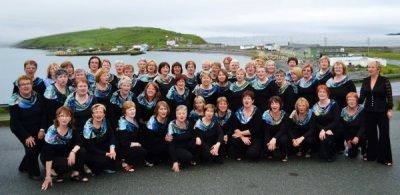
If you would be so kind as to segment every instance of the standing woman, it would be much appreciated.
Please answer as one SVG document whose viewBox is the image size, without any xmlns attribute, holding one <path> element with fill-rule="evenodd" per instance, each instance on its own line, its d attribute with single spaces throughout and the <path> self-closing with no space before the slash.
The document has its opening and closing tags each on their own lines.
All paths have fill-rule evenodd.
<svg viewBox="0 0 400 195">
<path fill-rule="evenodd" d="M 278 94 L 278 87 L 277 85 L 271 77 L 268 78 L 266 72 L 266 68 L 259 67 L 258 69 L 257 67 L 257 78 L 252 82 L 252 86 L 255 96 L 255 102 L 254 104 L 259 108 L 261 112 L 263 112 L 268 109 L 268 102 L 269 98 Z"/>
<path fill-rule="evenodd" d="M 87 75 L 87 79 L 89 83 L 90 88 L 94 88 L 95 84 L 95 75 L 98 69 L 102 67 L 100 58 L 96 56 L 91 56 L 88 62 L 89 70 L 89 71 Z"/>
<path fill-rule="evenodd" d="M 346 73 L 346 67 L 343 62 L 339 61 L 334 64 L 333 68 L 333 77 L 326 81 L 326 86 L 329 88 L 330 92 L 330 97 L 336 101 L 340 109 L 346 107 L 346 95 L 351 92 L 356 92 L 356 88 L 355 85 L 352 80 L 349 79 Z"/>
<path fill-rule="evenodd" d="M 59 69 L 59 65 L 56 63 L 53 63 L 49 64 L 49 65 L 47 69 L 47 75 L 45 80 L 44 78 L 44 81 L 46 88 L 55 82 L 56 78 L 55 74 L 58 69 Z"/>
<path fill-rule="evenodd" d="M 116 153 L 115 149 L 116 143 L 116 139 L 113 131 L 108 124 L 106 118 L 105 119 L 106 110 L 105 106 L 101 104 L 94 104 L 91 109 L 92 113 L 92 117 L 88 120 L 86 122 L 84 126 L 83 136 L 83 140 L 84 146 L 87 151 L 87 158 L 86 162 L 88 166 L 93 172 L 94 174 L 98 174 L 102 171 L 109 173 L 114 173 L 116 166 Z"/>
<path fill-rule="evenodd" d="M 204 73 L 210 73 L 211 66 L 211 62 L 207 60 L 203 62 L 202 65 L 202 69 L 201 71 L 196 73 L 196 79 L 198 84 L 202 83 L 201 82 L 201 75 Z"/>
<path fill-rule="evenodd" d="M 140 59 L 137 63 L 138 68 L 138 72 L 137 76 L 139 77 L 146 74 L 147 72 L 147 61 L 144 59 Z"/>
<path fill-rule="evenodd" d="M 261 114 L 258 108 L 253 105 L 254 101 L 254 94 L 251 90 L 246 90 L 242 95 L 242 107 L 236 111 L 232 121 L 231 130 L 232 134 L 230 140 L 229 155 L 236 160 L 240 160 L 245 157 L 252 160 L 257 160 L 261 157 L 263 141 L 263 133 L 261 129 Z"/>
<path fill-rule="evenodd" d="M 228 72 L 226 70 L 222 69 L 218 72 L 217 82 L 216 80 L 215 84 L 217 87 L 217 96 L 218 98 L 224 96 L 224 97 L 228 97 L 229 93 L 229 87 L 231 83 L 229 82 L 228 77 Z"/>
<path fill-rule="evenodd" d="M 11 96 L 9 103 L 10 117 L 10 128 L 11 130 L 23 145 L 25 150 L 25 154 L 19 167 L 19 172 L 28 172 L 30 179 L 39 180 L 40 173 L 38 159 L 39 154 L 42 148 L 46 125 L 46 112 L 43 103 L 42 96 L 38 95 L 32 88 L 33 84 L 31 76 L 24 75 L 19 77 L 17 81 L 19 90 Z"/>
<path fill-rule="evenodd" d="M 193 127 L 187 119 L 187 106 L 181 105 L 176 108 L 176 119 L 170 122 L 168 126 L 168 132 L 165 139 L 169 142 L 169 152 L 172 163 L 172 170 L 175 172 L 180 172 L 180 163 L 190 163 L 195 166 L 194 157 L 196 154 L 196 148 L 195 144 Z"/>
<path fill-rule="evenodd" d="M 116 77 L 118 78 L 118 82 L 124 75 L 124 67 L 125 65 L 123 61 L 121 60 L 116 60 L 114 64 L 114 65 L 116 72 Z"/>
<path fill-rule="evenodd" d="M 301 78 L 303 77 L 302 69 L 299 67 L 294 67 L 291 71 L 291 79 L 290 81 L 286 79 L 293 87 L 295 93 L 298 94 L 299 83 Z"/>
<path fill-rule="evenodd" d="M 195 62 L 192 60 L 190 60 L 185 63 L 186 75 L 187 79 L 186 80 L 186 86 L 190 89 L 188 90 L 193 91 L 197 84 L 196 75 L 195 77 L 196 66 Z"/>
<path fill-rule="evenodd" d="M 107 80 L 108 78 L 108 83 L 110 83 L 112 87 L 112 91 L 113 91 L 117 90 L 118 80 L 119 80 L 117 76 L 111 73 L 111 64 L 110 60 L 106 59 L 103 59 L 102 62 L 102 68 L 106 69 L 108 74 L 107 77 L 108 77 Z M 98 74 L 95 74 L 95 78 L 96 76 Z M 97 86 L 97 83 L 96 84 Z"/>
<path fill-rule="evenodd" d="M 221 127 L 218 122 L 214 120 L 215 105 L 210 104 L 205 105 L 205 114 L 203 118 L 198 119 L 194 126 L 194 129 L 196 138 L 196 145 L 198 149 L 198 155 L 200 160 L 205 162 L 211 160 L 217 163 L 223 163 L 223 155 L 221 149 L 222 149 L 221 145 L 223 144 L 223 137 L 224 135 Z"/>
<path fill-rule="evenodd" d="M 67 98 L 64 104 L 64 106 L 66 106 L 70 108 L 74 114 L 74 119 L 75 123 L 74 124 L 77 131 L 82 135 L 84 125 L 86 122 L 91 116 L 91 107 L 96 103 L 97 103 L 96 99 L 93 95 L 89 93 L 89 85 L 88 81 L 84 78 L 83 79 L 79 79 L 75 80 L 76 86 L 76 91 L 70 94 Z"/>
<path fill-rule="evenodd" d="M 233 59 L 229 56 L 228 56 L 224 58 L 223 61 L 224 69 L 228 72 L 230 72 L 229 68 L 230 64 L 230 63 L 232 60 Z"/>
<path fill-rule="evenodd" d="M 213 82 L 216 82 L 218 78 L 218 74 L 221 69 L 221 63 L 219 62 L 212 62 L 211 64 L 211 68 L 210 75 L 212 79 Z"/>
<path fill-rule="evenodd" d="M 134 67 L 130 64 L 126 64 L 124 67 L 124 75 L 130 78 L 132 82 L 131 86 L 131 90 L 134 94 L 138 94 L 140 93 L 139 90 L 139 84 L 138 80 L 134 74 Z"/>
<path fill-rule="evenodd" d="M 71 61 L 64 61 L 64 62 L 60 64 L 60 68 L 66 70 L 68 74 L 68 81 L 67 86 L 71 86 L 73 83 L 75 74 L 74 73 L 75 71 L 74 66 Z"/>
<path fill-rule="evenodd" d="M 234 59 L 232 59 L 229 66 L 229 73 L 228 71 L 229 75 L 228 80 L 232 83 L 236 82 L 236 73 L 240 67 L 240 64 L 238 60 Z"/>
<path fill-rule="evenodd" d="M 150 117 L 149 121 L 147 122 L 146 127 L 143 133 L 144 141 L 144 146 L 147 150 L 146 165 L 151 166 L 167 160 L 169 156 L 168 153 L 168 145 L 165 139 L 166 135 L 168 131 L 168 121 L 170 110 L 168 104 L 164 101 L 159 101 L 156 106 L 154 113 L 154 115 Z"/>
<path fill-rule="evenodd" d="M 272 60 L 268 60 L 266 63 L 266 70 L 267 78 L 270 80 L 275 80 L 274 76 L 276 69 L 276 65 L 274 61 Z"/>
<path fill-rule="evenodd" d="M 288 69 L 289 69 L 286 73 L 285 78 L 290 82 L 294 81 L 292 79 L 292 70 L 296 67 L 298 67 L 298 63 L 299 63 L 297 58 L 295 57 L 289 57 L 287 61 Z M 300 79 L 299 77 L 298 79 Z"/>
<path fill-rule="evenodd" d="M 169 76 L 170 70 L 170 65 L 166 62 L 161 62 L 158 67 L 158 75 L 155 79 L 155 81 L 158 85 L 160 93 L 160 97 L 164 100 L 169 90 L 174 84 L 174 76 L 173 78 L 170 74 Z"/>
<path fill-rule="evenodd" d="M 242 96 L 245 91 L 249 90 L 253 90 L 253 89 L 250 83 L 245 80 L 245 71 L 242 69 L 238 69 L 236 73 L 236 81 L 231 84 L 229 88 L 229 96 L 231 108 L 234 112 L 235 111 L 241 107 L 243 99 Z"/>
<path fill-rule="evenodd" d="M 301 97 L 295 102 L 295 110 L 289 115 L 290 121 L 290 125 L 288 133 L 291 141 L 291 145 L 297 152 L 297 156 L 301 156 L 305 155 L 306 159 L 311 157 L 311 150 L 315 142 L 315 134 L 316 130 L 315 117 L 313 114 L 312 108 L 310 110 L 308 101 L 305 98 Z"/>
<path fill-rule="evenodd" d="M 119 155 L 119 159 L 123 159 L 122 166 L 126 172 L 133 172 L 135 165 L 139 164 L 144 162 L 144 159 L 146 155 L 146 151 L 143 146 L 143 140 L 141 136 L 142 133 L 137 122 L 135 118 L 136 112 L 136 107 L 134 102 L 130 101 L 125 101 L 122 108 L 123 117 L 122 115 L 118 122 L 118 127 L 116 130 L 116 136 L 118 144 L 117 149 Z"/>
<path fill-rule="evenodd" d="M 52 177 L 51 173 L 53 169 L 57 175 L 57 179 L 56 182 L 62 182 L 64 174 L 68 173 L 70 169 L 71 171 L 70 179 L 74 181 L 80 181 L 87 182 L 88 178 L 82 174 L 84 174 L 83 166 L 85 162 L 86 154 L 85 149 L 81 148 L 81 141 L 79 133 L 73 129 L 72 120 L 73 116 L 72 111 L 68 107 L 62 106 L 56 110 L 56 118 L 53 125 L 50 126 L 44 138 L 45 142 L 41 157 L 42 162 L 45 167 L 45 179 L 42 185 L 42 191 L 52 186 Z"/>
<path fill-rule="evenodd" d="M 319 153 L 320 157 L 328 162 L 333 162 L 335 157 L 336 150 L 335 149 L 335 144 L 337 148 L 342 148 L 339 146 L 344 145 L 341 132 L 339 128 L 340 120 L 340 111 L 339 107 L 335 101 L 329 98 L 329 89 L 324 85 L 319 85 L 316 91 L 318 95 L 318 102 L 314 105 L 312 109 L 315 117 L 317 134 L 319 139 L 320 144 Z"/>
<path fill-rule="evenodd" d="M 167 101 L 170 106 L 171 110 L 171 113 L 175 113 L 175 110 L 177 106 L 181 105 L 185 105 L 189 108 L 193 107 L 192 106 L 192 102 L 191 93 L 189 89 L 185 86 L 185 82 L 186 78 L 184 75 L 180 74 L 180 75 L 175 76 L 175 82 L 174 80 L 175 85 L 170 88 L 166 96 Z"/>
<path fill-rule="evenodd" d="M 44 98 L 47 112 L 47 127 L 51 126 L 54 122 L 54 120 L 56 116 L 56 111 L 59 107 L 63 106 L 67 97 L 71 92 L 68 87 L 67 85 L 68 81 L 68 74 L 66 70 L 64 69 L 58 69 L 55 74 L 55 79 L 56 77 L 55 83 L 46 88 L 46 90 L 44 94 Z"/>
<path fill-rule="evenodd" d="M 175 76 L 182 75 L 183 71 L 181 63 L 177 62 L 175 62 L 174 64 L 173 62 L 171 69 L 172 69 L 171 73 L 172 71 L 172 75 L 175 79 L 177 77 Z"/>
<path fill-rule="evenodd" d="M 157 73 L 157 64 L 155 60 L 149 60 L 147 63 L 147 69 L 146 71 L 147 73 L 138 78 L 138 91 L 142 91 L 146 86 L 148 83 L 153 82 L 155 78 L 156 78 L 158 74 Z"/>
<path fill-rule="evenodd" d="M 100 68 L 95 75 L 96 87 L 95 85 L 94 93 L 93 93 L 96 98 L 97 102 L 107 106 L 110 100 L 111 96 L 113 92 L 113 86 L 110 82 L 109 84 L 109 72 L 106 68 L 102 67 L 104 68 Z"/>
<path fill-rule="evenodd" d="M 284 70 L 280 69 L 278 69 L 275 74 L 275 82 L 278 88 L 278 96 L 281 98 L 282 102 L 282 108 L 286 113 L 290 113 L 294 110 L 294 106 L 297 99 L 297 94 L 295 94 L 293 86 L 287 81 L 285 79 L 285 74 Z"/>
<path fill-rule="evenodd" d="M 364 134 L 365 130 L 365 120 L 364 107 L 358 104 L 358 94 L 355 92 L 350 92 L 346 97 L 347 106 L 341 110 L 341 126 L 345 141 L 347 150 L 347 156 L 350 158 L 354 158 L 358 156 L 360 146 L 364 146 L 365 142 L 364 138 L 365 138 Z"/>
<path fill-rule="evenodd" d="M 154 82 L 149 82 L 146 86 L 143 92 L 137 97 L 137 101 L 138 109 L 140 112 L 138 115 L 139 123 L 145 125 L 150 118 L 154 112 L 154 110 L 158 101 L 160 100 L 160 93 L 158 85 Z"/>
<path fill-rule="evenodd" d="M 314 105 L 317 101 L 317 96 L 316 91 L 318 84 L 318 83 L 314 76 L 313 75 L 313 71 L 312 64 L 308 63 L 309 64 L 305 64 L 302 68 L 302 72 L 303 76 L 299 81 L 298 90 L 298 96 L 306 98 L 310 105 Z"/>
<path fill-rule="evenodd" d="M 201 84 L 198 84 L 193 91 L 194 96 L 201 96 L 205 99 L 206 103 L 215 104 L 215 102 L 217 98 L 217 86 L 212 83 L 212 79 L 209 72 L 204 72 L 200 75 L 201 79 Z"/>
<path fill-rule="evenodd" d="M 368 64 L 368 71 L 370 76 L 364 79 L 362 85 L 360 95 L 360 103 L 364 103 L 366 126 L 366 131 L 368 143 L 367 152 L 367 157 L 369 161 L 373 161 L 377 160 L 377 162 L 390 166 L 393 164 L 390 142 L 389 129 L 389 121 L 393 115 L 393 110 L 392 112 L 393 105 L 392 88 L 389 79 L 380 75 L 380 63 L 377 61 L 373 61 Z M 379 138 L 378 134 L 379 131 Z"/>
<path fill-rule="evenodd" d="M 326 82 L 334 76 L 334 74 L 329 67 L 330 67 L 330 61 L 328 56 L 324 55 L 319 59 L 319 70 L 316 74 L 316 78 L 318 82 L 318 84 L 326 84 Z"/>
<path fill-rule="evenodd" d="M 112 95 L 109 102 L 107 110 L 108 110 L 107 117 L 108 120 L 112 129 L 116 129 L 118 126 L 117 122 L 122 114 L 123 116 L 122 109 L 123 103 L 126 101 L 131 101 L 134 99 L 134 95 L 135 95 L 131 90 L 132 81 L 129 77 L 123 76 L 120 80 L 118 84 L 119 90 L 115 91 Z"/>
<path fill-rule="evenodd" d="M 245 67 L 246 75 L 246 80 L 249 82 L 253 82 L 256 78 L 256 69 L 255 62 L 253 61 L 251 61 L 247 63 Z"/>
<path fill-rule="evenodd" d="M 280 154 L 280 158 L 282 162 L 287 162 L 287 156 L 288 152 L 287 148 L 288 142 L 288 137 L 287 133 L 288 129 L 288 117 L 285 111 L 281 110 L 282 106 L 282 100 L 277 96 L 272 96 L 268 101 L 269 109 L 264 112 L 262 116 L 263 123 L 262 126 L 264 132 L 265 142 L 264 146 L 267 152 L 268 158 L 272 158 L 274 152 L 279 145 Z"/>
<path fill-rule="evenodd" d="M 25 75 L 31 78 L 33 82 L 33 84 L 32 89 L 37 92 L 37 94 L 43 97 L 46 87 L 44 83 L 44 80 L 38 77 L 35 77 L 35 74 L 37 70 L 37 62 L 33 60 L 28 60 L 24 62 L 24 67 Z M 15 93 L 19 92 L 19 84 L 17 79 L 14 83 L 13 93 Z"/>
</svg>

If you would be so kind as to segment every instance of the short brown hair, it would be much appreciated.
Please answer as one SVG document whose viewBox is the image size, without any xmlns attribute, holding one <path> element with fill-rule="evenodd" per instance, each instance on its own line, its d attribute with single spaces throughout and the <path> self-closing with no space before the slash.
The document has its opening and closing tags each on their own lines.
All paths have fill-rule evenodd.
<svg viewBox="0 0 400 195">
<path fill-rule="evenodd" d="M 356 98 L 357 101 L 359 98 L 358 94 L 355 92 L 349 92 L 346 96 L 346 101 L 348 98 L 352 98 L 350 97 Z"/>
<path fill-rule="evenodd" d="M 218 98 L 216 102 L 217 107 L 219 104 L 219 103 L 224 102 L 226 102 L 229 106 L 229 103 L 226 97 L 222 96 Z"/>
<path fill-rule="evenodd" d="M 328 65 L 330 65 L 330 60 L 328 56 L 326 55 L 322 55 L 319 60 L 319 64 L 320 62 L 321 64 L 322 60 L 327 60 L 328 61 Z"/>
<path fill-rule="evenodd" d="M 306 69 L 306 68 L 310 68 L 310 69 L 313 74 L 313 65 L 310 63 L 305 63 L 302 67 L 302 71 Z"/>
<path fill-rule="evenodd" d="M 244 91 L 242 95 L 242 99 L 247 96 L 249 96 L 253 101 L 254 99 L 254 92 L 250 90 L 245 90 L 247 91 Z"/>
<path fill-rule="evenodd" d="M 73 67 L 71 68 L 74 69 L 73 63 L 70 61 L 65 61 L 61 63 L 60 67 L 64 69 L 65 69 L 69 66 Z"/>
<path fill-rule="evenodd" d="M 192 60 L 188 60 L 185 64 L 185 69 L 187 69 L 190 64 L 194 65 L 195 69 L 196 67 L 196 63 Z"/>
<path fill-rule="evenodd" d="M 226 82 L 224 83 L 228 82 L 229 78 L 229 74 L 228 73 L 225 69 L 221 69 L 218 71 L 218 75 L 221 71 L 225 76 L 226 78 L 224 82 Z"/>
<path fill-rule="evenodd" d="M 97 108 L 101 108 L 103 111 L 105 115 L 106 111 L 106 108 L 103 104 L 98 103 L 94 104 L 91 108 L 92 114 Z"/>
<path fill-rule="evenodd" d="M 175 82 L 176 84 L 179 80 L 183 80 L 186 81 L 187 77 L 186 76 L 182 74 L 179 74 L 175 76 Z"/>
<path fill-rule="evenodd" d="M 161 96 L 158 84 L 155 82 L 150 82 L 145 86 L 144 93 L 144 94 L 147 100 L 148 97 L 146 92 L 149 87 L 152 86 L 154 87 L 156 91 L 155 98 L 159 98 Z"/>
<path fill-rule="evenodd" d="M 316 90 L 317 95 L 320 90 L 325 90 L 325 91 L 329 97 L 330 93 L 330 91 L 328 87 L 324 84 L 320 85 L 319 84 Z"/>
<path fill-rule="evenodd" d="M 18 77 L 17 82 L 18 88 L 19 86 L 21 81 L 24 80 L 29 80 L 31 85 L 33 85 L 33 81 L 32 78 L 26 75 L 20 75 L 22 76 Z"/>
<path fill-rule="evenodd" d="M 71 117 L 71 119 L 68 125 L 70 127 L 72 127 L 73 121 L 73 113 L 71 109 L 69 107 L 65 106 L 63 106 L 59 107 L 56 111 L 56 118 L 54 120 L 54 125 L 56 128 L 59 127 L 59 123 L 57 119 L 61 114 L 66 114 Z"/>
<path fill-rule="evenodd" d="M 295 61 L 296 65 L 298 65 L 298 59 L 295 57 L 289 57 L 287 61 L 287 63 L 288 65 L 290 61 Z"/>
<path fill-rule="evenodd" d="M 100 77 L 104 74 L 108 74 L 109 71 L 105 68 L 101 68 L 96 72 L 95 77 L 95 81 L 97 84 L 100 80 Z"/>
<path fill-rule="evenodd" d="M 87 79 L 85 78 L 78 78 L 80 79 L 75 79 L 75 86 L 79 86 L 77 85 L 82 82 L 86 84 L 87 84 L 88 88 L 89 87 L 89 83 Z"/>
<path fill-rule="evenodd" d="M 36 67 L 36 69 L 38 65 L 36 61 L 32 60 L 26 60 L 24 63 L 24 67 L 25 69 L 27 65 L 32 65 Z"/>
<path fill-rule="evenodd" d="M 279 103 L 280 107 L 281 110 L 283 105 L 282 99 L 278 96 L 271 96 L 273 97 L 269 98 L 268 103 L 268 108 L 271 109 L 271 105 L 274 101 L 274 103 Z"/>
<path fill-rule="evenodd" d="M 158 111 L 162 106 L 167 108 L 167 117 L 170 113 L 170 108 L 167 102 L 165 101 L 159 101 L 156 105 L 154 111 L 154 115 L 156 116 L 158 115 Z"/>
<path fill-rule="evenodd" d="M 136 106 L 134 102 L 132 101 L 125 101 L 122 106 L 122 112 L 124 116 L 126 112 L 126 110 L 127 110 L 131 108 L 135 108 L 136 110 Z"/>
<path fill-rule="evenodd" d="M 212 109 L 214 113 L 215 111 L 216 110 L 214 105 L 212 104 L 207 104 L 206 106 L 205 104 L 204 110 L 206 111 L 208 109 Z"/>
</svg>

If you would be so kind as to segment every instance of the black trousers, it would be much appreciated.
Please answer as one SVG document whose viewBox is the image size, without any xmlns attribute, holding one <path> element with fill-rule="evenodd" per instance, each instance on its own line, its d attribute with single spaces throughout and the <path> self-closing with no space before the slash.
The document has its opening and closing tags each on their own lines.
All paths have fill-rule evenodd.
<svg viewBox="0 0 400 195">
<path fill-rule="evenodd" d="M 82 146 L 76 154 L 75 159 L 75 163 L 73 166 L 69 166 L 68 163 L 68 156 L 66 157 L 55 157 L 52 161 L 52 168 L 58 175 L 62 175 L 70 171 L 77 171 L 81 174 L 85 172 L 84 171 L 83 167 L 85 163 L 86 157 L 86 151 Z M 46 162 L 42 154 L 41 156 L 41 160 L 43 165 L 45 166 Z"/>
<path fill-rule="evenodd" d="M 278 139 L 277 140 L 277 145 L 279 149 L 280 154 L 280 158 L 282 159 L 286 158 L 286 157 L 288 153 L 288 137 L 287 135 L 283 135 Z M 273 156 L 273 151 L 268 150 L 267 143 L 271 140 L 267 140 L 264 145 L 267 157 L 268 156 Z"/>
<path fill-rule="evenodd" d="M 290 143 L 292 151 L 296 152 L 299 151 L 303 153 L 307 153 L 307 152 L 311 151 L 311 149 L 315 143 L 315 141 L 313 137 L 312 136 L 310 137 L 305 137 L 305 139 L 303 141 L 298 147 L 294 147 L 292 141 L 292 139 L 296 139 L 300 137 L 291 138 Z"/>
<path fill-rule="evenodd" d="M 260 159 L 262 152 L 261 153 L 262 149 L 263 140 L 259 138 L 257 138 L 251 139 L 251 144 L 246 146 L 240 138 L 231 138 L 230 141 L 230 146 L 228 150 L 228 152 L 231 157 L 235 159 L 239 158 L 243 158 L 245 157 L 251 160 L 256 160 Z"/>
<path fill-rule="evenodd" d="M 147 161 L 154 164 L 157 164 L 163 161 L 167 161 L 169 157 L 169 151 L 168 144 L 164 142 L 162 143 L 155 144 L 149 145 L 145 145 L 146 151 L 147 151 L 146 160 Z"/>
<path fill-rule="evenodd" d="M 323 141 L 319 140 L 320 141 L 319 150 L 319 154 L 320 158 L 327 160 L 330 159 L 330 160 L 334 160 L 336 152 L 335 145 L 335 141 L 336 139 L 334 135 L 326 135 L 326 137 Z"/>
<path fill-rule="evenodd" d="M 377 160 L 380 163 L 392 163 L 392 157 L 390 140 L 389 133 L 389 120 L 385 112 L 366 112 L 365 117 L 366 125 L 367 141 L 367 157 L 369 161 L 373 161 Z M 379 131 L 379 137 L 377 136 Z"/>
<path fill-rule="evenodd" d="M 121 159 L 125 159 L 125 162 L 130 165 L 136 165 L 144 162 L 144 159 L 147 153 L 145 148 L 141 147 L 131 147 L 127 148 L 121 148 L 118 150 L 119 158 Z"/>
<path fill-rule="evenodd" d="M 195 156 L 197 155 L 197 151 L 198 151 L 194 140 L 187 143 L 181 143 L 177 144 L 173 142 L 169 143 L 169 152 L 172 162 L 189 163 L 194 160 L 195 160 Z"/>
<path fill-rule="evenodd" d="M 35 137 L 35 146 L 31 147 L 27 147 L 25 144 L 25 140 L 19 139 L 19 140 L 23 145 L 25 152 L 24 156 L 19 166 L 19 170 L 22 171 L 27 171 L 30 176 L 40 176 L 39 161 L 39 155 L 41 152 L 43 145 L 43 140 L 39 140 Z"/>
<path fill-rule="evenodd" d="M 221 143 L 221 144 L 218 151 L 218 156 L 215 156 L 210 153 L 211 148 L 213 145 L 212 143 L 208 143 L 204 142 L 200 145 L 196 145 L 197 151 L 196 161 L 197 160 L 201 160 L 199 161 L 207 162 L 211 160 L 218 163 L 222 163 L 223 161 L 223 145 L 225 145 Z"/>
<path fill-rule="evenodd" d="M 90 153 L 88 152 L 87 154 L 86 163 L 90 168 L 91 170 L 92 168 L 93 173 L 98 174 L 104 170 L 111 170 L 115 171 L 116 169 L 116 160 L 114 160 L 104 155 Z"/>
</svg>

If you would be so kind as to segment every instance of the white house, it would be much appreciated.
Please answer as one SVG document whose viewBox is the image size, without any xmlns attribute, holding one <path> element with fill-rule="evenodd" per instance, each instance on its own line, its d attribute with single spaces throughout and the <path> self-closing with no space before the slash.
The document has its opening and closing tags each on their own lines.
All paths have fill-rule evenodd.
<svg viewBox="0 0 400 195">
<path fill-rule="evenodd" d="M 356 66 L 358 65 L 362 67 L 367 67 L 369 62 L 373 61 L 377 61 L 381 63 L 382 66 L 386 66 L 387 64 L 387 63 L 386 59 L 377 58 L 373 58 L 360 56 L 350 56 L 348 57 L 330 57 L 330 65 L 333 66 L 335 62 L 339 61 L 343 61 L 346 66 L 351 65 Z"/>
<path fill-rule="evenodd" d="M 254 45 L 241 45 L 240 48 L 242 50 L 247 50 L 254 49 L 257 47 Z"/>
<path fill-rule="evenodd" d="M 269 43 L 264 45 L 264 49 L 268 51 L 278 51 L 280 50 L 280 46 L 278 44 L 274 43 Z"/>
</svg>

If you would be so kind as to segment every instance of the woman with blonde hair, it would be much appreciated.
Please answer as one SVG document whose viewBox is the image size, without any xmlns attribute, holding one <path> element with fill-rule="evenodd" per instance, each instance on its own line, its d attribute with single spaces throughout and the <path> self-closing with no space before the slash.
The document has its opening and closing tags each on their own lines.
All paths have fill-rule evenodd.
<svg viewBox="0 0 400 195">
<path fill-rule="evenodd" d="M 307 99 L 310 105 L 314 105 L 317 101 L 316 89 L 318 85 L 318 83 L 314 76 L 313 75 L 313 68 L 312 64 L 308 63 L 307 63 L 302 67 L 302 71 L 303 77 L 299 80 L 298 89 L 298 95 L 299 97 L 303 97 Z"/>
<path fill-rule="evenodd" d="M 319 69 L 317 73 L 316 74 L 316 79 L 317 79 L 319 84 L 327 84 L 325 83 L 335 75 L 332 74 L 334 74 L 332 70 L 330 68 L 330 61 L 328 56 L 324 55 L 319 59 Z"/>
<path fill-rule="evenodd" d="M 242 103 L 242 94 L 245 93 L 243 92 L 248 90 L 252 91 L 254 89 L 253 88 L 250 83 L 245 80 L 245 74 L 246 74 L 245 70 L 240 68 L 236 72 L 236 81 L 231 84 L 229 88 L 230 91 L 229 92 L 228 97 L 230 97 L 230 101 L 231 109 L 234 111 L 241 107 Z"/>
</svg>

